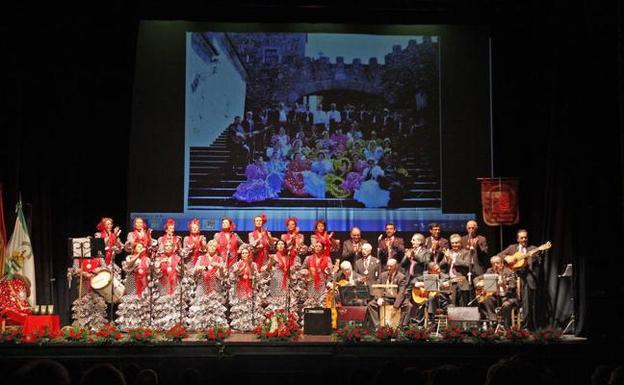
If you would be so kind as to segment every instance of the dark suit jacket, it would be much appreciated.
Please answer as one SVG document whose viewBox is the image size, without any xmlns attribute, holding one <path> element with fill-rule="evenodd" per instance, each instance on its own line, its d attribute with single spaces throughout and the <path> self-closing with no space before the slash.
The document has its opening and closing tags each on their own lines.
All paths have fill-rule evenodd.
<svg viewBox="0 0 624 385">
<path fill-rule="evenodd" d="M 368 269 L 367 279 L 366 283 L 368 287 L 373 284 L 378 283 L 380 277 L 382 273 L 381 262 L 376 258 L 371 256 L 371 260 Z M 364 275 L 365 270 L 363 258 L 359 258 L 355 263 L 354 267 L 354 271 L 359 274 Z"/>
<path fill-rule="evenodd" d="M 338 271 L 335 276 L 336 282 L 338 282 L 342 280 L 344 280 L 348 281 L 349 279 L 350 278 L 346 277 L 342 271 Z M 362 275 L 359 274 L 353 270 L 354 279 L 357 280 L 362 278 Z"/>
<path fill-rule="evenodd" d="M 434 258 L 436 262 L 440 263 L 443 258 L 443 256 L 442 249 L 446 249 L 450 248 L 450 245 L 448 240 L 442 237 L 440 237 L 439 242 L 439 246 L 437 250 L 438 251 L 434 253 L 432 252 Z M 431 250 L 433 237 L 429 236 L 425 239 L 425 243 L 424 245 L 427 249 Z"/>
<path fill-rule="evenodd" d="M 431 261 L 432 255 L 430 251 L 422 245 L 416 254 L 415 249 L 411 248 L 406 251 L 404 257 L 400 263 L 402 269 L 404 274 L 408 277 L 408 282 L 411 284 L 416 276 L 422 275 L 423 271 L 426 270 L 426 265 Z M 413 274 L 410 275 L 410 268 L 412 260 L 416 262 L 414 269 Z"/>
<path fill-rule="evenodd" d="M 477 234 L 476 241 L 476 246 L 477 258 L 475 258 L 473 268 L 473 273 L 477 275 L 483 274 L 487 266 L 489 266 L 488 249 L 487 239 L 483 236 Z M 468 243 L 469 235 L 465 235 L 461 237 L 462 241 L 462 248 L 469 249 Z"/>
<path fill-rule="evenodd" d="M 392 280 L 390 284 L 398 285 L 397 292 L 393 305 L 396 309 L 400 308 L 403 302 L 406 298 L 407 280 L 406 276 L 400 272 L 396 271 Z M 386 284 L 388 277 L 389 271 L 384 271 L 381 275 L 379 281 L 380 284 Z"/>
<path fill-rule="evenodd" d="M 541 261 L 538 253 L 532 257 L 527 258 L 527 263 L 525 267 L 515 272 L 520 277 L 524 284 L 528 286 L 528 288 L 532 289 L 536 289 L 539 273 L 539 265 Z M 502 258 L 506 256 L 513 255 L 519 250 L 519 244 L 512 244 L 498 254 L 496 255 Z M 535 246 L 527 246 L 527 253 L 538 248 Z"/>
<path fill-rule="evenodd" d="M 395 235 L 392 243 L 390 247 L 392 251 L 392 257 L 398 261 L 396 262 L 401 262 L 403 258 L 405 251 L 404 241 L 402 238 Z M 388 259 L 388 250 L 386 242 L 386 236 L 378 244 L 378 257 L 384 266 Z"/>
<path fill-rule="evenodd" d="M 463 291 L 470 290 L 470 285 L 468 282 L 468 273 L 470 270 L 470 266 L 471 260 L 473 256 L 477 252 L 464 249 L 460 249 L 454 265 L 455 272 L 456 276 L 464 277 L 465 278 L 462 282 L 458 282 L 458 288 Z M 447 262 L 445 257 L 440 264 L 440 269 L 444 272 L 450 275 L 450 266 Z"/>
<path fill-rule="evenodd" d="M 253 118 L 251 123 L 247 120 L 243 120 L 241 123 L 241 124 L 245 131 L 245 133 L 249 133 L 255 130 L 257 130 L 257 125 L 254 119 L 253 121 Z"/>
<path fill-rule="evenodd" d="M 343 244 L 341 256 L 341 260 L 346 260 L 350 262 L 354 265 L 357 260 L 361 257 L 361 246 L 365 243 L 369 242 L 363 239 L 360 242 L 360 250 L 357 254 L 354 252 L 353 243 L 351 239 L 347 239 Z"/>
<path fill-rule="evenodd" d="M 515 273 L 510 268 L 504 267 L 502 272 L 503 280 L 506 286 L 505 297 L 511 298 L 516 296 L 516 284 Z M 496 274 L 491 267 L 486 270 L 486 274 Z"/>
</svg>

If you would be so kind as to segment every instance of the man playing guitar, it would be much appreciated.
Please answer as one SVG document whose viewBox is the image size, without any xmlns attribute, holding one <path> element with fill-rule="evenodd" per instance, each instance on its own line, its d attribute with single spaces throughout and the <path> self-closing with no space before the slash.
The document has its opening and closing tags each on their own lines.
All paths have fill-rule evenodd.
<svg viewBox="0 0 624 385">
<path fill-rule="evenodd" d="M 516 293 L 516 274 L 509 268 L 504 266 L 504 262 L 502 258 L 498 256 L 490 257 L 491 267 L 487 269 L 486 274 L 494 274 L 498 275 L 497 282 L 496 292 L 486 292 L 484 285 L 483 276 L 477 277 L 475 287 L 476 295 L 482 315 L 490 321 L 496 321 L 497 317 L 496 308 L 500 308 L 501 317 L 505 327 L 511 327 L 511 310 L 518 305 L 518 301 Z"/>
<path fill-rule="evenodd" d="M 520 277 L 520 288 L 522 303 L 522 315 L 521 326 L 529 329 L 534 330 L 536 326 L 535 317 L 535 305 L 537 284 L 541 259 L 539 252 L 551 247 L 549 242 L 539 247 L 529 245 L 528 238 L 528 232 L 524 229 L 517 230 L 517 243 L 509 246 L 496 256 L 503 258 L 508 264 L 518 262 L 524 258 L 526 263 L 515 272 Z"/>
</svg>

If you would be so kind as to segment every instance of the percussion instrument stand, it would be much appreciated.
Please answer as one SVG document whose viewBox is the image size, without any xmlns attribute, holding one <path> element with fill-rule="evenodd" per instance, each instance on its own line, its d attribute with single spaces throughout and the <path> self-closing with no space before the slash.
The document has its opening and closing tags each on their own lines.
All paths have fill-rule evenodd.
<svg viewBox="0 0 624 385">
<path fill-rule="evenodd" d="M 79 281 L 78 300 L 78 304 L 80 308 L 80 311 L 78 311 L 78 316 L 77 320 L 79 327 L 81 324 L 81 316 L 82 312 L 83 304 L 81 300 L 82 296 L 83 276 L 82 265 L 82 261 L 85 257 L 85 253 L 84 244 L 87 242 L 80 242 L 80 255 L 78 256 L 74 255 L 73 258 L 79 261 L 78 265 L 79 275 L 78 274 Z"/>
<path fill-rule="evenodd" d="M 114 297 L 114 282 L 115 278 L 114 271 L 114 262 L 115 254 L 113 250 L 111 257 L 111 261 L 109 266 L 110 272 L 110 279 L 109 283 L 111 287 L 110 296 L 111 300 L 109 314 L 109 321 L 112 325 L 113 324 L 114 320 L 114 306 L 115 302 Z M 100 251 L 98 251 L 98 257 L 102 258 L 102 255 Z"/>
</svg>

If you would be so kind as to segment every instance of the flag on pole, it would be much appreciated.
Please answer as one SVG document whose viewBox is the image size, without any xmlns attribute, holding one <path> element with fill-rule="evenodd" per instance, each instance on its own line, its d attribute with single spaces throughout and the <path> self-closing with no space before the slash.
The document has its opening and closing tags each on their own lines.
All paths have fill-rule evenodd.
<svg viewBox="0 0 624 385">
<path fill-rule="evenodd" d="M 2 186 L 0 183 L 0 277 L 4 277 L 5 253 L 5 249 L 7 245 L 7 239 L 6 228 L 4 219 L 3 198 L 3 193 Z"/>
<path fill-rule="evenodd" d="M 12 260 L 12 266 L 18 269 L 16 272 L 26 277 L 30 280 L 31 288 L 31 294 L 29 300 L 31 306 L 36 305 L 36 292 L 35 263 L 30 238 L 28 234 L 27 225 L 22 209 L 21 199 L 16 206 L 16 211 L 17 215 L 14 230 L 7 246 L 5 254 L 6 258 Z"/>
</svg>

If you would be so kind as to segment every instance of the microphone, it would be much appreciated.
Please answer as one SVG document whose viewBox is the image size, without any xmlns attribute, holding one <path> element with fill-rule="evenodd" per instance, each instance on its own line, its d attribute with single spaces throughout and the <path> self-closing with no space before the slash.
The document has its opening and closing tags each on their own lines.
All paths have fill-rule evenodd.
<svg viewBox="0 0 624 385">
<path fill-rule="evenodd" d="M 383 239 L 384 234 L 382 233 L 381 233 L 378 238 L 378 242 L 381 241 L 382 237 Z"/>
</svg>

